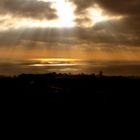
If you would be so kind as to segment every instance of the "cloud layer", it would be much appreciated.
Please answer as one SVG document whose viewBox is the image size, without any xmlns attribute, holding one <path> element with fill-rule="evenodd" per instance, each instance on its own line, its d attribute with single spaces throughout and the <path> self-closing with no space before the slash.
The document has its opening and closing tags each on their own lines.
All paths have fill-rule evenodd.
<svg viewBox="0 0 140 140">
<path fill-rule="evenodd" d="M 116 0 L 70 0 L 76 7 L 75 11 L 77 26 L 72 28 L 28 28 L 30 27 L 15 29 L 11 29 L 4 31 L 0 31 L 0 47 L 6 47 L 18 45 L 25 45 L 25 41 L 26 42 L 31 44 L 27 46 L 33 46 L 32 42 L 34 45 L 41 42 L 47 44 L 49 48 L 53 43 L 56 48 L 61 44 L 67 46 L 71 45 L 72 46 L 78 46 L 79 48 L 83 45 L 87 47 L 87 49 L 92 48 L 96 46 L 103 47 L 114 48 L 119 46 L 120 50 L 122 45 L 131 48 L 136 47 L 140 47 L 140 22 L 139 24 L 140 16 L 140 0 L 130 0 L 124 1 L 120 0 L 114 1 Z M 45 19 L 48 20 L 57 19 L 56 9 L 53 9 L 50 2 L 47 2 L 35 0 L 0 0 L 0 18 L 4 15 L 9 15 L 19 19 L 22 18 L 29 18 L 37 20 Z M 118 20 L 112 19 L 96 23 L 93 27 L 86 27 L 81 26 L 81 22 L 90 22 L 90 19 L 88 17 L 88 9 L 96 7 L 97 5 L 102 10 L 104 15 L 113 16 L 122 16 L 122 19 Z M 0 20 L 0 26 L 4 25 L 4 20 Z"/>
<path fill-rule="evenodd" d="M 6 14 L 9 15 L 13 16 L 14 17 L 30 18 L 37 19 L 53 19 L 57 17 L 56 12 L 56 10 L 52 8 L 51 9 L 51 4 L 50 2 L 46 2 L 34 0 L 0 0 L 0 14 L 1 16 Z"/>
</svg>

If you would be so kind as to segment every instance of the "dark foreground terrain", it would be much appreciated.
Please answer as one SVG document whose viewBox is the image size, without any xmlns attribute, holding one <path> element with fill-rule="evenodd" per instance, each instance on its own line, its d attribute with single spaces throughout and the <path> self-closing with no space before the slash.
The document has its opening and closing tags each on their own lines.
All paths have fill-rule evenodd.
<svg viewBox="0 0 140 140">
<path fill-rule="evenodd" d="M 118 103 L 130 103 L 135 102 L 135 99 L 139 100 L 140 88 L 140 78 L 132 77 L 109 77 L 105 76 L 85 75 L 83 74 L 79 75 L 61 74 L 49 73 L 51 74 L 34 75 L 28 74 L 24 74 L 14 77 L 1 77 L 0 80 L 0 91 L 1 95 L 8 96 L 46 96 L 46 102 L 49 103 L 65 104 L 70 103 L 86 103 L 90 104 L 97 103 L 111 104 Z"/>
</svg>

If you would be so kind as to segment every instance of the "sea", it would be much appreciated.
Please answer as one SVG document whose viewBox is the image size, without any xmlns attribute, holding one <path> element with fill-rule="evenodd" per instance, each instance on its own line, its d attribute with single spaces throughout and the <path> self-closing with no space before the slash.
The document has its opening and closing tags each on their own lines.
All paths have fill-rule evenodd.
<svg viewBox="0 0 140 140">
<path fill-rule="evenodd" d="M 117 61 L 97 60 L 83 60 L 77 59 L 57 58 L 41 58 L 39 59 L 28 59 L 24 60 L 20 59 L 0 59 L 0 76 L 13 76 L 21 74 L 43 74 L 55 72 L 56 73 L 78 74 L 94 74 L 98 75 L 101 71 L 103 74 L 103 75 L 110 76 L 140 76 L 140 61 L 131 61 L 123 60 Z"/>
</svg>

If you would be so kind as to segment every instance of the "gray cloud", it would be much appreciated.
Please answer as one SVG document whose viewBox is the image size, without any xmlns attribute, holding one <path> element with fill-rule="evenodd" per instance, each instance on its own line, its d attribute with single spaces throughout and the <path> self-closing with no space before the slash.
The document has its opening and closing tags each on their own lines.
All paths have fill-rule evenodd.
<svg viewBox="0 0 140 140">
<path fill-rule="evenodd" d="M 13 30 L 1 31 L 0 34 L 0 46 L 13 46 L 17 44 L 23 43 L 24 41 L 35 42 L 33 43 L 40 42 L 52 44 L 63 44 L 67 46 L 68 44 L 73 45 L 79 45 L 86 44 L 92 47 L 99 44 L 103 46 L 117 46 L 121 45 L 130 46 L 135 46 L 140 47 L 140 22 L 139 24 L 140 16 L 140 7 L 139 9 L 140 4 L 139 0 L 130 0 L 124 1 L 120 0 L 116 1 L 110 0 L 69 0 L 76 4 L 77 8 L 75 12 L 77 16 L 76 22 L 80 25 L 85 22 L 90 22 L 86 15 L 86 9 L 94 6 L 94 4 L 98 4 L 104 11 L 106 13 L 115 16 L 122 15 L 124 18 L 120 20 L 112 20 L 96 23 L 96 25 L 92 27 L 88 28 L 78 27 L 57 29 L 59 28 L 30 28 L 22 29 L 22 28 Z M 10 12 L 14 15 L 23 17 L 40 18 L 47 17 L 48 19 L 55 18 L 55 10 L 50 7 L 50 3 L 44 2 L 40 2 L 36 0 L 0 0 L 0 13 L 10 13 Z"/>
<path fill-rule="evenodd" d="M 96 24 L 94 27 L 88 28 L 82 28 L 78 27 L 72 28 L 65 28 L 61 29 L 55 28 L 29 28 L 23 29 L 11 30 L 0 32 L 0 46 L 12 46 L 19 44 L 24 41 L 29 41 L 34 42 L 34 44 L 38 42 L 53 44 L 63 44 L 67 46 L 70 45 L 79 45 L 86 44 L 92 46 L 90 47 L 94 47 L 94 45 L 102 44 L 102 46 L 108 46 L 112 45 L 115 46 L 119 45 L 134 46 L 140 46 L 140 39 L 138 35 L 140 33 L 133 32 L 134 30 L 131 31 L 131 32 L 126 29 L 128 28 L 124 28 L 124 23 L 122 23 L 115 21 L 112 21 L 108 22 L 104 22 Z"/>
<path fill-rule="evenodd" d="M 77 7 L 75 12 L 77 13 L 75 14 L 81 14 L 85 13 L 85 10 L 90 7 L 94 5 L 92 4 L 95 4 L 95 1 L 93 0 L 87 0 L 89 1 L 85 0 L 68 0 L 74 3 Z"/>
<path fill-rule="evenodd" d="M 106 11 L 108 11 L 110 15 L 110 12 L 114 14 L 119 14 L 123 15 L 121 14 L 128 15 L 139 15 L 140 11 L 140 1 L 138 0 L 127 0 L 127 3 L 126 1 L 118 0 L 117 1 L 111 0 L 87 0 L 89 1 L 85 0 L 68 0 L 74 3 L 77 7 L 76 12 L 78 14 L 82 12 L 83 12 L 90 7 L 94 7 L 95 4 L 98 5 Z"/>
<path fill-rule="evenodd" d="M 104 12 L 105 13 L 111 15 L 120 15 L 131 18 L 140 17 L 140 1 L 138 0 L 127 0 L 127 3 L 126 1 L 118 0 L 117 1 L 113 0 L 88 0 L 90 1 L 84 0 L 68 0 L 72 2 L 77 6 L 75 7 L 77 7 L 75 12 L 77 15 L 81 15 L 81 13 L 84 13 L 85 17 L 87 13 L 86 9 L 90 8 L 92 7 L 93 9 L 95 5 L 98 5 Z"/>
<path fill-rule="evenodd" d="M 140 15 L 140 7 L 139 9 L 140 5 L 140 1 L 138 0 L 127 0 L 127 2 L 125 1 L 119 0 L 115 1 L 111 0 L 95 0 L 96 3 L 101 7 L 107 11 L 108 11 L 114 14 L 129 15 L 133 16 L 138 15 Z"/>
<path fill-rule="evenodd" d="M 14 17 L 32 18 L 35 19 L 52 19 L 57 18 L 56 12 L 55 9 L 51 8 L 51 3 L 47 2 L 40 1 L 34 0 L 0 0 L 0 15 L 10 14 L 11 15 Z"/>
<path fill-rule="evenodd" d="M 94 28 L 94 30 L 100 30 L 101 33 L 101 30 L 103 34 L 98 33 L 95 31 L 91 38 L 90 36 L 92 35 L 86 35 L 88 36 L 87 39 L 92 38 L 94 42 L 95 41 L 99 40 L 100 42 L 104 41 L 108 42 L 108 37 L 110 37 L 110 39 L 114 37 L 115 38 L 122 44 L 135 45 L 140 45 L 140 37 L 139 39 L 140 33 L 140 22 L 139 24 L 140 16 L 140 1 L 138 0 L 130 0 L 124 1 L 120 0 L 114 1 L 116 0 L 88 0 L 90 1 L 84 0 L 71 0 L 69 1 L 73 2 L 76 6 L 77 7 L 75 12 L 77 16 L 77 18 L 76 20 L 78 25 L 79 25 L 84 22 L 90 22 L 89 19 L 87 21 L 87 9 L 92 8 L 94 8 L 95 5 L 97 5 L 103 10 L 104 14 L 106 14 L 112 16 L 121 16 L 124 18 L 120 20 L 111 20 L 104 22 L 97 23 Z M 94 36 L 98 36 L 97 38 Z"/>
</svg>

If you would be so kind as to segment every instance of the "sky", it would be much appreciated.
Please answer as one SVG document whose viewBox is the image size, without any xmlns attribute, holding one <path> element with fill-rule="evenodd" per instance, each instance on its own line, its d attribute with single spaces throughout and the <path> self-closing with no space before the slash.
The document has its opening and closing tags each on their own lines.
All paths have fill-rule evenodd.
<svg viewBox="0 0 140 140">
<path fill-rule="evenodd" d="M 35 58 L 72 58 L 81 59 L 104 60 L 119 60 L 140 61 L 140 4 L 140 0 L 116 0 L 118 1 L 112 0 L 0 0 L 0 59 L 11 58 L 20 58 L 24 59 Z"/>
</svg>

